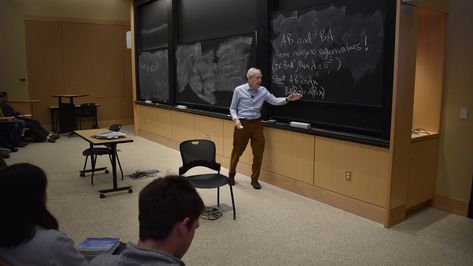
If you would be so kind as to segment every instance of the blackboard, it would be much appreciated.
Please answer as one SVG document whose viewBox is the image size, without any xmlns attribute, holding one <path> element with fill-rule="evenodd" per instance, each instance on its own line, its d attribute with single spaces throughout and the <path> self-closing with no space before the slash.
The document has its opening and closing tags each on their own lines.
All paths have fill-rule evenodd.
<svg viewBox="0 0 473 266">
<path fill-rule="evenodd" d="M 137 8 L 139 15 L 139 29 L 140 47 L 140 51 L 159 48 L 163 48 L 168 46 L 168 31 L 167 0 L 157 0 L 145 4 Z"/>
<path fill-rule="evenodd" d="M 227 109 L 230 105 L 234 88 L 247 82 L 246 73 L 255 56 L 254 47 L 254 39 L 253 34 L 249 35 L 246 35 L 200 41 L 188 44 L 178 45 L 176 52 L 177 70 L 177 85 L 176 102 L 180 104 L 189 105 L 193 105 L 211 109 L 218 108 L 223 109 Z"/>
<path fill-rule="evenodd" d="M 333 130 L 343 133 L 357 134 L 389 141 L 390 131 L 391 101 L 393 75 L 395 19 L 395 0 L 333 0 L 331 1 L 297 1 L 302 6 L 289 10 L 273 10 L 271 17 L 271 77 L 270 90 L 277 96 L 284 96 L 296 91 L 304 95 L 301 101 L 280 107 L 270 108 L 269 118 L 281 121 L 298 121 L 310 123 L 314 128 Z M 277 5 L 286 8 L 295 3 L 289 1 Z"/>
<path fill-rule="evenodd" d="M 169 81 L 168 74 L 169 70 L 168 63 L 168 49 L 159 49 L 161 50 L 149 51 L 141 51 L 138 57 L 138 77 L 139 85 L 138 96 L 139 100 L 150 100 L 156 102 L 161 102 L 165 103 L 169 102 Z"/>
<path fill-rule="evenodd" d="M 381 106 L 382 98 L 382 68 L 384 48 L 384 16 L 382 11 L 378 9 L 368 13 L 347 13 L 345 6 L 335 6 L 331 5 L 320 10 L 312 9 L 281 12 L 272 15 L 272 89 L 274 94 L 280 96 L 289 94 L 295 91 L 303 94 L 303 101 L 315 101 L 364 105 Z"/>
</svg>

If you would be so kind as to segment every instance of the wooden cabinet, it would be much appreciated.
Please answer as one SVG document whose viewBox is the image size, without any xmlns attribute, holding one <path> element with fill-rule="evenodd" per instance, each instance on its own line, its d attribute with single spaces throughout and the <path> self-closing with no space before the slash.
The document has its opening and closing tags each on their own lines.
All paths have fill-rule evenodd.
<svg viewBox="0 0 473 266">
<path fill-rule="evenodd" d="M 434 195 L 437 170 L 438 152 L 438 136 L 429 136 L 422 138 L 414 138 L 411 147 L 411 155 L 409 169 L 409 177 L 408 186 L 407 205 L 407 209 L 428 201 L 432 199 Z"/>
<path fill-rule="evenodd" d="M 341 194 L 376 205 L 381 207 L 385 207 L 387 180 L 388 182 L 389 156 L 389 150 L 382 148 L 330 139 L 320 137 L 316 137 L 315 144 L 315 170 L 314 185 Z"/>
</svg>

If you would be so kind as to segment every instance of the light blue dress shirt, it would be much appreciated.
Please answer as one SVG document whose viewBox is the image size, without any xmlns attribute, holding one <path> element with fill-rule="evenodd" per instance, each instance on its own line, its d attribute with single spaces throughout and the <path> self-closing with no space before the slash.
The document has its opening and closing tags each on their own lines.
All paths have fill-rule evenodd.
<svg viewBox="0 0 473 266">
<path fill-rule="evenodd" d="M 235 88 L 233 95 L 232 101 L 229 109 L 232 120 L 239 119 L 257 119 L 261 117 L 261 109 L 265 101 L 272 105 L 276 105 L 278 106 L 287 104 L 287 101 L 285 97 L 276 97 L 268 91 L 265 87 L 261 86 L 255 90 L 251 90 L 248 83 L 242 85 Z"/>
</svg>

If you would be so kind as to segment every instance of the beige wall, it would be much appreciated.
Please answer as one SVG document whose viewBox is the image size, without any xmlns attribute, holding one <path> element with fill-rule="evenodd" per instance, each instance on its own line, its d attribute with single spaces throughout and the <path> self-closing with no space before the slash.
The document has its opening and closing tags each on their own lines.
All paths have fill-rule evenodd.
<svg viewBox="0 0 473 266">
<path fill-rule="evenodd" d="M 0 3 L 0 90 L 9 92 L 9 98 L 13 100 L 22 100 L 29 99 L 26 62 L 25 41 L 23 14 L 21 6 L 14 1 L 6 0 L 1 0 Z M 21 81 L 19 80 L 25 77 L 25 81 Z"/>
<path fill-rule="evenodd" d="M 436 193 L 463 201 L 469 201 L 473 172 L 473 77 L 472 73 L 473 51 L 473 36 L 471 32 L 473 25 L 471 14 L 473 7 L 473 0 L 455 0 L 449 2 L 449 11 L 447 23 L 447 39 L 445 85 L 443 107 L 440 149 Z M 468 120 L 459 120 L 460 107 L 466 107 L 470 110 Z"/>
<path fill-rule="evenodd" d="M 85 0 L 75 1 L 53 0 L 0 0 L 0 7 L 0 90 L 4 90 L 8 92 L 11 100 L 24 100 L 30 98 L 28 87 L 25 44 L 25 30 L 24 21 L 25 17 L 33 16 L 48 17 L 61 17 L 82 18 L 121 21 L 130 21 L 130 10 L 129 6 L 130 0 Z M 19 81 L 20 78 L 26 78 L 26 82 Z"/>
</svg>

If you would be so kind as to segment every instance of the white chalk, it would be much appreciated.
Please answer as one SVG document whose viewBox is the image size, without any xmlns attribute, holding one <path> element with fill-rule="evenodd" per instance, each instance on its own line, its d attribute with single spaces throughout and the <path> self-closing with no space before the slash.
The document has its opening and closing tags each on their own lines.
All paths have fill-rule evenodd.
<svg viewBox="0 0 473 266">
<path fill-rule="evenodd" d="M 299 122 L 291 121 L 290 124 L 291 127 L 295 127 L 299 128 L 308 129 L 312 126 L 308 123 Z"/>
<path fill-rule="evenodd" d="M 188 109 L 188 107 L 184 105 L 177 105 L 176 108 L 181 109 Z"/>
</svg>

